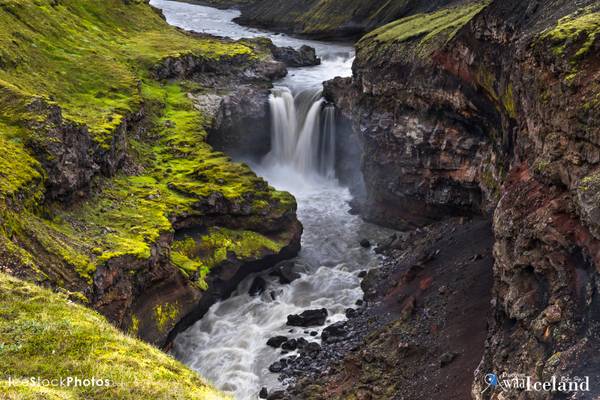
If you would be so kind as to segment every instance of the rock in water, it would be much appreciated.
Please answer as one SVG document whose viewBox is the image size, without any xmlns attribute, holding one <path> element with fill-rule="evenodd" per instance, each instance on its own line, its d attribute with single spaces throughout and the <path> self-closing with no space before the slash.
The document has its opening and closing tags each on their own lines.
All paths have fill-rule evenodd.
<svg viewBox="0 0 600 400">
<path fill-rule="evenodd" d="M 328 315 L 327 309 L 323 308 L 322 309 L 308 310 L 305 311 L 300 314 L 296 314 L 288 315 L 287 320 L 287 325 L 304 327 L 315 326 L 323 325 Z"/>
<path fill-rule="evenodd" d="M 261 294 L 265 291 L 266 285 L 266 281 L 261 277 L 256 277 L 253 281 L 250 288 L 248 292 L 250 296 L 257 296 Z"/>
<path fill-rule="evenodd" d="M 266 344 L 269 346 L 276 348 L 278 348 L 284 343 L 288 340 L 287 337 L 283 336 L 276 336 L 269 339 L 268 340 Z"/>
<path fill-rule="evenodd" d="M 366 248 L 370 248 L 371 246 L 371 244 L 369 240 L 367 239 L 362 239 L 360 242 L 361 247 Z"/>
<path fill-rule="evenodd" d="M 284 367 L 284 366 L 281 361 L 276 361 L 278 362 L 275 362 L 269 366 L 269 371 L 273 373 L 278 373 L 282 371 Z"/>
<path fill-rule="evenodd" d="M 298 345 L 297 340 L 295 339 L 290 339 L 281 345 L 281 348 L 284 350 L 293 351 L 297 349 Z"/>
<path fill-rule="evenodd" d="M 259 398 L 263 399 L 267 399 L 268 397 L 268 391 L 266 387 L 262 387 L 259 393 Z"/>
<path fill-rule="evenodd" d="M 302 67 L 320 65 L 321 61 L 317 56 L 315 49 L 306 45 L 304 45 L 297 50 L 291 47 L 278 47 L 274 46 L 271 50 L 275 59 L 284 63 L 289 67 Z"/>
<path fill-rule="evenodd" d="M 279 282 L 282 284 L 289 284 L 300 277 L 300 274 L 293 270 L 295 264 L 291 263 L 285 263 L 285 264 L 278 266 L 274 268 L 270 275 L 279 277 Z"/>
</svg>

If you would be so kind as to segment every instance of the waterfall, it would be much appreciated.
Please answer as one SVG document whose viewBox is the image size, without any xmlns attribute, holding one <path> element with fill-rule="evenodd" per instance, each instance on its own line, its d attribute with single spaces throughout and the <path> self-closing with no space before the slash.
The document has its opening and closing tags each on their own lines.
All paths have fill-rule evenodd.
<svg viewBox="0 0 600 400">
<path fill-rule="evenodd" d="M 325 102 L 322 96 L 322 89 L 310 89 L 301 91 L 294 96 L 291 90 L 286 87 L 277 87 L 272 90 L 269 100 L 271 115 L 271 127 L 272 149 L 265 159 L 265 163 L 274 166 L 288 166 L 304 175 L 317 174 L 331 179 L 335 178 L 335 108 Z"/>
</svg>

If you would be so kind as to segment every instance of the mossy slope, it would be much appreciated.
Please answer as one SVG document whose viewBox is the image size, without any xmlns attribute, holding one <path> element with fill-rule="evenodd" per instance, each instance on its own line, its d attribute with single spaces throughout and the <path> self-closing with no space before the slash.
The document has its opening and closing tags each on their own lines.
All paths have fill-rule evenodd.
<svg viewBox="0 0 600 400">
<path fill-rule="evenodd" d="M 141 259 L 149 259 L 151 247 L 162 234 L 174 231 L 172 223 L 179 218 L 202 215 L 210 206 L 200 207 L 212 196 L 222 197 L 239 208 L 246 204 L 246 214 L 266 215 L 270 212 L 280 215 L 293 208 L 293 199 L 288 195 L 275 192 L 245 166 L 232 163 L 225 155 L 215 152 L 204 142 L 206 119 L 194 108 L 185 91 L 192 85 L 156 82 L 149 71 L 162 60 L 187 55 L 211 61 L 226 62 L 231 59 L 251 61 L 256 55 L 251 47 L 243 44 L 189 36 L 168 25 L 144 1 L 25 1 L 5 1 L 0 8 L 0 101 L 3 108 L 0 118 L 1 139 L 5 151 L 0 157 L 0 164 L 7 166 L 0 182 L 0 196 L 8 205 L 3 206 L 5 242 L 16 242 L 28 250 L 38 265 L 62 264 L 60 275 L 68 282 L 76 278 L 72 271 L 89 282 L 97 265 L 115 257 L 128 255 Z M 36 99 L 58 106 L 66 123 L 85 126 L 99 146 L 109 149 L 114 139 L 113 134 L 123 120 L 142 109 L 145 114 L 144 130 L 128 139 L 129 157 L 136 166 L 136 174 L 99 179 L 91 200 L 68 206 L 46 202 L 42 207 L 44 171 L 32 154 L 37 142 L 50 139 L 31 129 L 30 123 L 44 117 L 31 111 L 29 105 Z M 48 274 L 36 275 L 36 279 L 45 279 Z"/>
<path fill-rule="evenodd" d="M 209 118 L 195 107 L 189 92 L 202 93 L 215 89 L 190 81 L 157 79 L 157 66 L 175 65 L 178 60 L 192 61 L 197 73 L 213 73 L 210 83 L 219 80 L 219 66 L 232 71 L 225 79 L 230 80 L 235 72 L 253 68 L 271 57 L 251 44 L 188 34 L 170 26 L 145 1 L 101 0 L 33 0 L 0 2 L 0 144 L 4 150 L 0 157 L 0 230 L 0 267 L 6 272 L 68 292 L 72 298 L 91 304 L 124 330 L 142 325 L 149 341 L 161 342 L 180 317 L 148 323 L 153 315 L 133 315 L 132 306 L 145 311 L 164 306 L 157 288 L 161 282 L 171 290 L 165 295 L 187 297 L 177 308 L 185 315 L 207 288 L 206 275 L 221 261 L 255 261 L 264 255 L 274 255 L 299 238 L 293 196 L 276 191 L 244 165 L 232 162 L 225 154 L 214 151 L 205 141 Z M 204 251 L 190 259 L 170 248 L 177 229 L 198 228 L 194 239 L 201 243 Z M 141 304 L 148 295 L 156 304 Z M 218 241 L 208 229 L 220 232 Z M 252 235 L 252 243 L 242 239 Z"/>
<path fill-rule="evenodd" d="M 418 14 L 403 18 L 383 26 L 364 36 L 357 45 L 358 50 L 367 53 L 388 53 L 392 47 L 395 52 L 399 51 L 405 56 L 409 57 L 426 58 L 449 41 L 467 23 L 487 5 L 490 1 L 479 1 L 471 4 L 467 3 L 459 6 L 445 8 L 429 14 Z"/>
<path fill-rule="evenodd" d="M 229 399 L 211 387 L 192 371 L 159 350 L 121 333 L 96 312 L 70 302 L 64 297 L 0 273 L 0 358 L 0 397 L 4 399 L 138 399 L 142 398 L 161 399 Z M 85 387 L 46 387 L 17 382 L 32 377 L 43 379 L 76 378 L 110 380 L 109 386 Z"/>
</svg>

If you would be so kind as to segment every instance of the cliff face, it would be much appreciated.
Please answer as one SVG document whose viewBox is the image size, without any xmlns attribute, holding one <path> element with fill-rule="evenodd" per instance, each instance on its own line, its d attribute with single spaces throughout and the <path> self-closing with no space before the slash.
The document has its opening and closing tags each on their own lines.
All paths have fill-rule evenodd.
<svg viewBox="0 0 600 400">
<path fill-rule="evenodd" d="M 188 0 L 188 2 L 220 7 L 235 7 L 240 9 L 242 14 L 236 21 L 241 24 L 331 40 L 333 38 L 356 38 L 373 29 L 402 17 L 420 12 L 428 12 L 447 5 L 464 3 L 464 0 L 437 0 L 424 2 L 419 0 L 374 0 L 370 1 L 350 0 L 307 0 L 299 1 L 277 0 Z"/>
<path fill-rule="evenodd" d="M 400 227 L 417 226 L 450 214 L 492 213 L 495 236 L 493 312 L 484 356 L 472 386 L 475 399 L 490 396 L 483 379 L 486 372 L 525 374 L 544 381 L 554 374 L 563 376 L 590 375 L 592 382 L 598 374 L 598 270 L 600 266 L 597 206 L 598 193 L 599 132 L 600 10 L 596 2 L 541 1 L 524 2 L 508 0 L 469 4 L 403 19 L 374 31 L 359 41 L 353 79 L 338 79 L 327 83 L 328 94 L 353 123 L 364 144 L 363 169 L 368 195 L 362 211 L 368 218 Z"/>
<path fill-rule="evenodd" d="M 286 75 L 285 67 L 256 45 L 187 34 L 169 26 L 145 1 L 50 1 L 5 3 L 0 8 L 0 139 L 4 151 L 0 156 L 0 270 L 68 294 L 73 299 L 93 307 L 119 327 L 150 342 L 163 345 L 169 333 L 190 323 L 219 298 L 229 294 L 244 276 L 298 252 L 302 228 L 295 215 L 296 203 L 290 194 L 276 191 L 243 164 L 237 164 L 205 142 L 213 117 L 201 104 L 201 96 L 228 93 L 243 86 L 266 92 L 271 80 Z"/>
</svg>

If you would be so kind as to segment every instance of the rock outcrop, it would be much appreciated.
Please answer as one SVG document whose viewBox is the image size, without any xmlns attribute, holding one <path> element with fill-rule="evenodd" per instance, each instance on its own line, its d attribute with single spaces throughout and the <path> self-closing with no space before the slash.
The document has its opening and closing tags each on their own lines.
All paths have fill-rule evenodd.
<svg viewBox="0 0 600 400">
<path fill-rule="evenodd" d="M 474 2 L 400 20 L 370 33 L 358 43 L 353 79 L 336 79 L 327 85 L 327 94 L 352 121 L 364 145 L 363 170 L 368 193 L 362 209 L 367 218 L 402 228 L 416 227 L 451 214 L 492 213 L 495 233 L 493 311 L 484 357 L 477 371 L 473 387 L 474 399 L 499 396 L 490 390 L 483 394 L 485 373 L 521 373 L 543 382 L 553 376 L 590 376 L 593 382 L 598 373 L 598 295 L 599 241 L 596 209 L 598 164 L 600 160 L 598 82 L 600 71 L 599 10 L 597 2 L 541 1 L 532 2 L 504 1 Z M 513 391 L 502 398 L 534 398 L 532 393 Z"/>
</svg>

